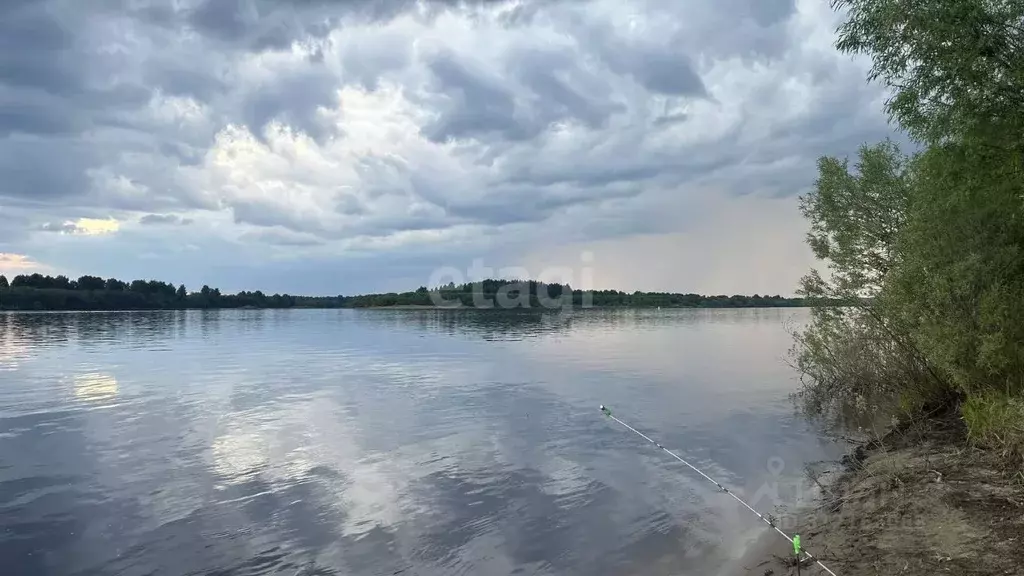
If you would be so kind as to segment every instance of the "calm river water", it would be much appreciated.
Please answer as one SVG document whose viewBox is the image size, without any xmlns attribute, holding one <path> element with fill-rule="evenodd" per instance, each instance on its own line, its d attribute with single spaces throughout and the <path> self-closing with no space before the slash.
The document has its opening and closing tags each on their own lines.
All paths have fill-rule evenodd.
<svg viewBox="0 0 1024 576">
<path fill-rule="evenodd" d="M 280 310 L 113 313 L 0 314 L 0 559 L 3 575 L 252 575 L 626 575 L 709 574 L 766 528 L 743 509 L 675 461 L 598 413 L 600 403 L 725 483 L 740 490 L 768 513 L 799 498 L 804 464 L 833 456 L 836 449 L 797 413 L 787 395 L 798 385 L 784 358 L 791 341 L 786 328 L 807 318 L 804 309 L 588 311 L 571 315 L 466 311 Z"/>
</svg>

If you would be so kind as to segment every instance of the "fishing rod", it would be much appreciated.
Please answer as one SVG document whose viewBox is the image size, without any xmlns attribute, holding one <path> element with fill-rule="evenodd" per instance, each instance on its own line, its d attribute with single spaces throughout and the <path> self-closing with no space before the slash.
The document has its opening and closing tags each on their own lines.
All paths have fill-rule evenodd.
<svg viewBox="0 0 1024 576">
<path fill-rule="evenodd" d="M 814 556 L 802 549 L 799 536 L 791 537 L 778 527 L 774 522 L 758 512 L 733 492 L 684 459 L 641 432 L 614 416 L 610 410 L 601 404 L 600 409 L 603 414 L 681 462 L 702 477 L 718 487 L 721 491 L 729 495 L 792 544 L 797 558 L 798 571 L 801 561 L 799 556 L 802 552 L 808 560 L 812 560 L 821 568 L 831 576 L 838 576 Z"/>
</svg>

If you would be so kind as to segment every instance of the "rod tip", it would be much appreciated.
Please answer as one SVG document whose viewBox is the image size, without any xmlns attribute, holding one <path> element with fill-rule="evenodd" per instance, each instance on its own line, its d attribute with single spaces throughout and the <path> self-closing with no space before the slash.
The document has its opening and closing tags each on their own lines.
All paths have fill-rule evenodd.
<svg viewBox="0 0 1024 576">
<path fill-rule="evenodd" d="M 605 411 L 606 409 L 604 405 L 602 403 L 599 407 L 599 408 L 601 411 Z"/>
</svg>

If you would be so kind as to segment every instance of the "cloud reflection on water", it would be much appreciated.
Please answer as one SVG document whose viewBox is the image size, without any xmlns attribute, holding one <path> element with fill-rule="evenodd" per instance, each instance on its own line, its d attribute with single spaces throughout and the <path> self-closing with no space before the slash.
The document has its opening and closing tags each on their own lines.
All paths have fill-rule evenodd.
<svg viewBox="0 0 1024 576">
<path fill-rule="evenodd" d="M 22 417 L 14 438 L 0 438 L 0 457 L 16 466 L 0 472 L 0 507 L 20 477 L 51 470 L 69 477 L 57 511 L 77 521 L 75 536 L 59 540 L 42 521 L 30 535 L 35 546 L 48 546 L 100 574 L 137 574 L 172 566 L 179 572 L 221 570 L 226 574 L 312 573 L 366 575 L 403 571 L 419 576 L 512 573 L 656 576 L 704 566 L 720 556 L 736 522 L 713 493 L 598 418 L 597 398 L 607 398 L 640 415 L 667 441 L 703 445 L 700 457 L 732 479 L 762 465 L 755 452 L 804 438 L 796 428 L 770 435 L 786 415 L 773 406 L 736 403 L 752 415 L 723 414 L 706 422 L 685 416 L 702 391 L 680 401 L 676 382 L 688 375 L 690 355 L 716 356 L 726 340 L 704 321 L 657 314 L 583 314 L 561 323 L 530 315 L 308 311 L 205 311 L 166 315 L 48 315 L 18 324 L 14 339 L 34 351 L 3 384 L 17 401 L 0 418 L 35 406 L 32 418 Z M 48 518 L 51 503 L 30 493 L 0 528 L 15 527 L 18 518 Z M 37 451 L 51 438 L 74 448 L 74 460 Z M 73 373 L 74 400 L 110 405 L 102 411 L 67 404 L 67 373 Z M 712 362 L 702 362 L 695 382 L 716 383 Z M 45 348 L 32 339 L 46 333 L 67 336 Z M 45 559 L 16 564 L 39 574 Z M 0 535 L 0 553 L 19 551 Z M 754 354 L 750 363 L 760 364 L 768 355 Z M 673 342 L 689 344 L 673 355 Z"/>
</svg>

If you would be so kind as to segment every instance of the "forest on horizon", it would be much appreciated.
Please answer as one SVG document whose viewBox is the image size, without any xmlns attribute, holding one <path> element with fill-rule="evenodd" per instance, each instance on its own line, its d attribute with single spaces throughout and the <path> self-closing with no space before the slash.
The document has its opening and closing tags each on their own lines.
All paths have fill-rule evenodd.
<svg viewBox="0 0 1024 576">
<path fill-rule="evenodd" d="M 258 290 L 228 294 L 205 285 L 198 291 L 191 292 L 183 285 L 154 280 L 135 280 L 128 282 L 117 279 L 86 275 L 74 280 L 62 275 L 51 276 L 36 274 L 16 276 L 10 280 L 0 274 L 0 310 L 115 310 L 225 308 L 375 308 L 398 307 L 465 307 L 483 309 L 566 307 L 673 307 L 706 308 L 794 307 L 807 305 L 810 300 L 776 295 L 703 295 L 692 293 L 680 293 L 604 290 L 583 291 L 560 284 L 551 284 L 530 280 L 502 280 L 492 279 L 458 285 L 453 283 L 433 288 L 422 286 L 413 291 L 342 296 L 299 296 L 287 294 L 265 294 Z"/>
</svg>

